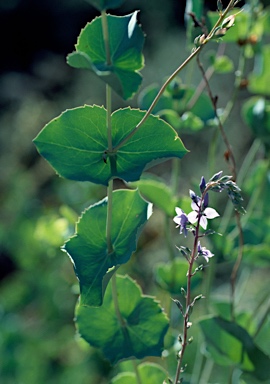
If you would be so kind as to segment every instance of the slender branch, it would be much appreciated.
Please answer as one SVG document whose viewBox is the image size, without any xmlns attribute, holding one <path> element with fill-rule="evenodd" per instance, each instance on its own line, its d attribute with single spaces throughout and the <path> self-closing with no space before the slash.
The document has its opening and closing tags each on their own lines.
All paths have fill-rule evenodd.
<svg viewBox="0 0 270 384">
<path fill-rule="evenodd" d="M 192 303 L 191 292 L 191 280 L 194 275 L 193 270 L 193 266 L 198 254 L 199 230 L 200 224 L 200 220 L 202 216 L 203 212 L 203 203 L 205 196 L 209 190 L 214 185 L 213 184 L 209 184 L 202 194 L 201 199 L 201 203 L 198 210 L 198 217 L 197 224 L 195 228 L 194 240 L 192 252 L 188 261 L 189 265 L 187 275 L 186 303 L 184 317 L 183 332 L 181 344 L 181 349 L 178 355 L 178 360 L 175 379 L 174 384 L 177 384 L 181 374 L 182 368 L 183 359 L 186 348 L 188 344 L 188 330 L 191 326 L 190 321 L 190 307 Z"/>
<path fill-rule="evenodd" d="M 203 46 L 209 42 L 213 37 L 215 33 L 216 29 L 223 21 L 227 15 L 230 10 L 234 7 L 235 0 L 230 0 L 228 5 L 224 12 L 220 14 L 218 19 L 216 23 L 210 32 L 205 38 L 201 45 L 193 50 L 193 51 L 190 55 L 174 72 L 165 82 L 142 119 L 136 126 L 118 145 L 113 148 L 114 153 L 127 142 L 139 129 L 147 119 L 150 115 L 164 92 L 166 88 L 170 83 L 186 66 L 201 50 Z"/>
<path fill-rule="evenodd" d="M 215 114 L 215 116 L 218 122 L 218 126 L 222 137 L 225 144 L 227 148 L 227 151 L 229 155 L 228 158 L 231 163 L 231 171 L 234 181 L 236 181 L 236 164 L 232 149 L 226 134 L 222 123 L 217 111 L 217 99 L 213 94 L 205 72 L 202 64 L 200 60 L 199 61 L 199 56 L 197 56 L 197 60 L 198 66 L 202 74 L 204 80 L 206 84 L 207 89 Z"/>
<path fill-rule="evenodd" d="M 196 48 L 191 54 L 174 72 L 166 81 L 161 88 L 146 113 L 143 117 L 142 119 L 130 133 L 115 147 L 114 146 L 114 151 L 116 151 L 126 143 L 139 129 L 147 119 L 150 115 L 166 88 L 170 83 L 179 73 L 198 53 L 201 50 L 202 46 Z"/>
<path fill-rule="evenodd" d="M 200 82 L 195 92 L 187 104 L 186 109 L 189 110 L 195 105 L 198 99 L 206 86 L 206 81 L 205 83 L 204 77 Z M 207 79 L 209 81 L 214 73 L 215 73 L 215 69 L 213 65 L 210 65 L 205 72 L 205 76 Z M 216 57 L 219 57 L 223 55 L 224 53 L 226 44 L 220 44 L 217 52 Z"/>
</svg>

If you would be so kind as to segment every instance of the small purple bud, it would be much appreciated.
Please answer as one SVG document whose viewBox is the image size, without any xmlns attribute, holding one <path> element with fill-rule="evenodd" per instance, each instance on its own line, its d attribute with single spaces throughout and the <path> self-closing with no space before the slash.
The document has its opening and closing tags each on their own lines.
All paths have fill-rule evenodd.
<svg viewBox="0 0 270 384">
<path fill-rule="evenodd" d="M 217 173 L 213 175 L 213 177 L 209 180 L 212 181 L 217 181 L 221 176 L 223 172 L 224 171 L 221 171 Z"/>
<path fill-rule="evenodd" d="M 200 188 L 201 193 L 203 193 L 206 187 L 206 182 L 204 177 L 202 175 L 201 181 L 199 186 Z"/>
<path fill-rule="evenodd" d="M 190 198 L 194 201 L 198 200 L 197 199 L 197 197 L 194 191 L 190 190 L 189 191 Z"/>
<path fill-rule="evenodd" d="M 209 195 L 210 194 L 206 193 L 204 198 L 204 202 L 203 203 L 204 209 L 208 207 L 209 203 Z"/>
</svg>

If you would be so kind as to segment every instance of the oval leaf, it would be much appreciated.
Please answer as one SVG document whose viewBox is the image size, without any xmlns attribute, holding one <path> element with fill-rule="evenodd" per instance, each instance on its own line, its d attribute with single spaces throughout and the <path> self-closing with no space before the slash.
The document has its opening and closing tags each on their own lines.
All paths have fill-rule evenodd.
<svg viewBox="0 0 270 384">
<path fill-rule="evenodd" d="M 74 265 L 75 272 L 78 278 L 80 284 L 81 300 L 81 305 L 97 306 L 102 304 L 102 283 L 108 270 L 113 267 L 127 262 L 136 248 L 137 238 L 142 225 L 147 221 L 149 205 L 140 197 L 138 191 L 118 190 L 113 193 L 112 233 L 111 238 L 114 250 L 114 254 L 108 254 L 107 250 L 106 231 L 107 207 L 107 198 L 90 207 L 84 212 L 77 225 L 76 234 L 65 244 L 64 249 L 70 257 Z"/>
<path fill-rule="evenodd" d="M 107 62 L 106 53 L 103 38 L 102 24 L 101 17 L 97 17 L 82 30 L 79 36 L 76 46 L 76 51 L 67 56 L 67 61 L 70 66 L 77 68 L 89 69 L 93 72 L 105 82 L 110 85 L 115 92 L 125 99 L 132 97 L 137 91 L 141 83 L 142 78 L 138 71 L 143 67 L 144 63 L 142 52 L 144 41 L 144 35 L 141 29 L 136 22 L 137 12 L 124 16 L 117 16 L 107 15 L 111 64 Z"/>
<path fill-rule="evenodd" d="M 104 305 L 98 308 L 91 308 L 81 304 L 77 307 L 76 314 L 76 321 L 79 333 L 91 345 L 101 349 L 105 357 L 113 364 L 117 363 L 120 360 L 134 357 L 138 359 L 141 359 L 147 356 L 160 356 L 163 348 L 163 340 L 169 326 L 167 317 L 163 312 L 158 302 L 151 297 L 143 296 L 140 287 L 129 277 L 117 276 L 116 281 L 118 304 L 120 313 L 125 325 L 121 326 L 115 310 L 111 284 L 109 284 L 104 300 Z"/>
<path fill-rule="evenodd" d="M 154 116 L 150 116 L 136 134 L 117 151 L 115 168 L 111 169 L 109 160 L 104 161 L 104 154 L 107 149 L 106 111 L 103 107 L 93 106 L 85 106 L 66 111 L 46 125 L 34 141 L 41 155 L 49 162 L 59 175 L 69 179 L 81 181 L 89 181 L 99 184 L 107 185 L 109 180 L 114 177 L 121 178 L 127 181 L 135 181 L 139 179 L 146 165 L 155 160 L 162 161 L 167 158 L 174 157 L 182 158 L 187 151 L 177 134 L 166 122 Z M 112 139 L 114 147 L 120 143 L 135 127 L 144 115 L 142 111 L 126 108 L 115 111 L 112 116 Z"/>
</svg>

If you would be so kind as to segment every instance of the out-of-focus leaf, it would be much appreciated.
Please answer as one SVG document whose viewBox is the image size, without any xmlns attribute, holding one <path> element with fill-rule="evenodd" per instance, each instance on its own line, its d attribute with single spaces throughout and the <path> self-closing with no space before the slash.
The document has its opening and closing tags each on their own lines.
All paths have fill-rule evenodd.
<svg viewBox="0 0 270 384">
<path fill-rule="evenodd" d="M 136 186 L 141 194 L 147 201 L 151 202 L 155 206 L 165 212 L 169 216 L 173 216 L 175 213 L 175 208 L 177 204 L 177 198 L 173 196 L 171 189 L 167 186 L 164 182 L 150 178 L 143 177 L 143 178 L 136 182 L 131 184 L 131 186 Z"/>
<path fill-rule="evenodd" d="M 270 45 L 264 45 L 262 48 L 262 52 L 256 54 L 255 58 L 254 69 L 250 74 L 248 78 L 248 88 L 250 92 L 265 95 L 270 95 L 270 86 L 269 88 L 270 80 L 270 73 L 269 69 L 270 65 Z"/>
<path fill-rule="evenodd" d="M 116 276 L 116 285 L 117 293 L 112 294 L 112 285 L 109 284 L 104 298 L 104 302 L 103 306 L 97 308 L 89 307 L 85 305 L 79 304 L 76 310 L 76 322 L 80 335 L 91 345 L 101 349 L 105 357 L 113 364 L 117 363 L 120 360 L 134 357 L 138 359 L 141 359 L 147 356 L 160 356 L 163 348 L 163 340 L 169 326 L 167 317 L 163 312 L 158 302 L 151 297 L 142 295 L 140 287 L 130 277 Z M 118 305 L 123 324 L 121 325 L 115 308 L 113 294 L 117 294 Z"/>
<path fill-rule="evenodd" d="M 255 135 L 261 139 L 266 143 L 270 144 L 270 103 L 265 98 L 256 96 L 249 99 L 245 102 L 242 109 L 242 113 L 245 121 L 252 130 Z"/>
<path fill-rule="evenodd" d="M 224 55 L 222 56 L 215 57 L 215 58 L 212 64 L 214 68 L 216 73 L 223 74 L 229 73 L 233 71 L 234 69 L 234 65 L 232 60 L 227 56 Z"/>
<path fill-rule="evenodd" d="M 178 294 L 181 292 L 181 288 L 186 286 L 187 279 L 186 275 L 188 267 L 187 262 L 180 253 L 180 258 L 175 259 L 173 262 L 165 263 L 159 263 L 155 268 L 155 279 L 158 285 L 162 288 L 168 291 L 172 294 Z M 201 275 L 198 273 L 193 276 L 192 281 L 192 287 L 195 288 L 201 280 Z"/>
<path fill-rule="evenodd" d="M 161 383 L 166 379 L 167 375 L 163 368 L 160 366 L 156 364 L 152 363 L 145 363 L 138 365 L 137 369 L 138 369 L 139 376 L 142 383 L 152 384 Z M 137 379 L 135 373 L 127 372 L 126 372 L 118 374 L 116 377 L 113 378 L 111 383 L 114 384 L 138 384 Z"/>
<path fill-rule="evenodd" d="M 261 380 L 265 380 L 270 378 L 270 358 L 260 349 L 256 346 L 252 338 L 244 328 L 233 322 L 217 317 L 209 316 L 199 321 L 200 326 L 204 335 L 206 341 L 207 349 L 213 359 L 217 364 L 238 366 L 240 365 L 242 370 L 247 371 L 255 377 Z"/>
<path fill-rule="evenodd" d="M 78 222 L 75 235 L 65 243 L 64 249 L 70 257 L 74 265 L 75 272 L 78 278 L 80 285 L 81 297 L 80 301 L 81 305 L 98 306 L 102 304 L 103 295 L 105 290 L 102 286 L 106 273 L 110 273 L 109 269 L 116 266 L 127 262 L 136 248 L 137 240 L 143 224 L 147 221 L 149 214 L 148 210 L 149 206 L 140 196 L 138 191 L 118 190 L 113 193 L 112 233 L 111 238 L 114 252 L 108 255 L 106 233 L 107 207 L 107 198 L 92 206 L 85 211 Z"/>
<path fill-rule="evenodd" d="M 119 17 L 117 16 L 107 15 L 109 38 L 110 55 L 111 63 L 107 63 L 107 59 L 103 36 L 101 17 L 97 17 L 82 30 L 79 36 L 76 46 L 76 51 L 67 56 L 67 61 L 70 66 L 77 68 L 88 69 L 93 72 L 105 82 L 110 85 L 115 92 L 125 99 L 132 97 L 137 91 L 141 83 L 142 78 L 138 71 L 143 67 L 144 63 L 142 52 L 144 41 L 144 35 L 141 29 L 136 22 L 137 11 L 129 15 Z"/>
</svg>

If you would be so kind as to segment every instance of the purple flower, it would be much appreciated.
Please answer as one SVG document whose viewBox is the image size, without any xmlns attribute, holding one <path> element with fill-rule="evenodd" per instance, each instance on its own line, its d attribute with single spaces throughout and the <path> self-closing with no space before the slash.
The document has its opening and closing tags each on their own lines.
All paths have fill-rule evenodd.
<svg viewBox="0 0 270 384">
<path fill-rule="evenodd" d="M 204 260 L 205 258 L 206 262 L 209 262 L 209 258 L 213 257 L 215 255 L 213 254 L 208 250 L 204 247 L 201 247 L 200 240 L 198 243 L 198 255 L 204 257 Z"/>
<path fill-rule="evenodd" d="M 219 215 L 215 209 L 207 207 L 201 212 L 200 223 L 200 224 L 203 229 L 207 229 L 207 219 L 212 219 L 218 217 Z M 193 210 L 193 211 L 188 214 L 187 217 L 188 221 L 192 224 L 196 223 L 198 220 L 199 212 L 201 204 L 201 200 L 200 198 L 198 202 L 192 201 L 191 206 Z"/>
<path fill-rule="evenodd" d="M 201 194 L 202 193 L 203 193 L 206 187 L 206 182 L 204 177 L 202 176 L 199 187 L 200 187 Z"/>
<path fill-rule="evenodd" d="M 175 208 L 175 209 L 177 216 L 174 217 L 173 220 L 177 225 L 177 227 L 180 227 L 180 233 L 181 235 L 183 231 L 184 233 L 185 238 L 187 235 L 187 230 L 186 225 L 187 225 L 189 221 L 187 215 L 178 207 Z"/>
</svg>

